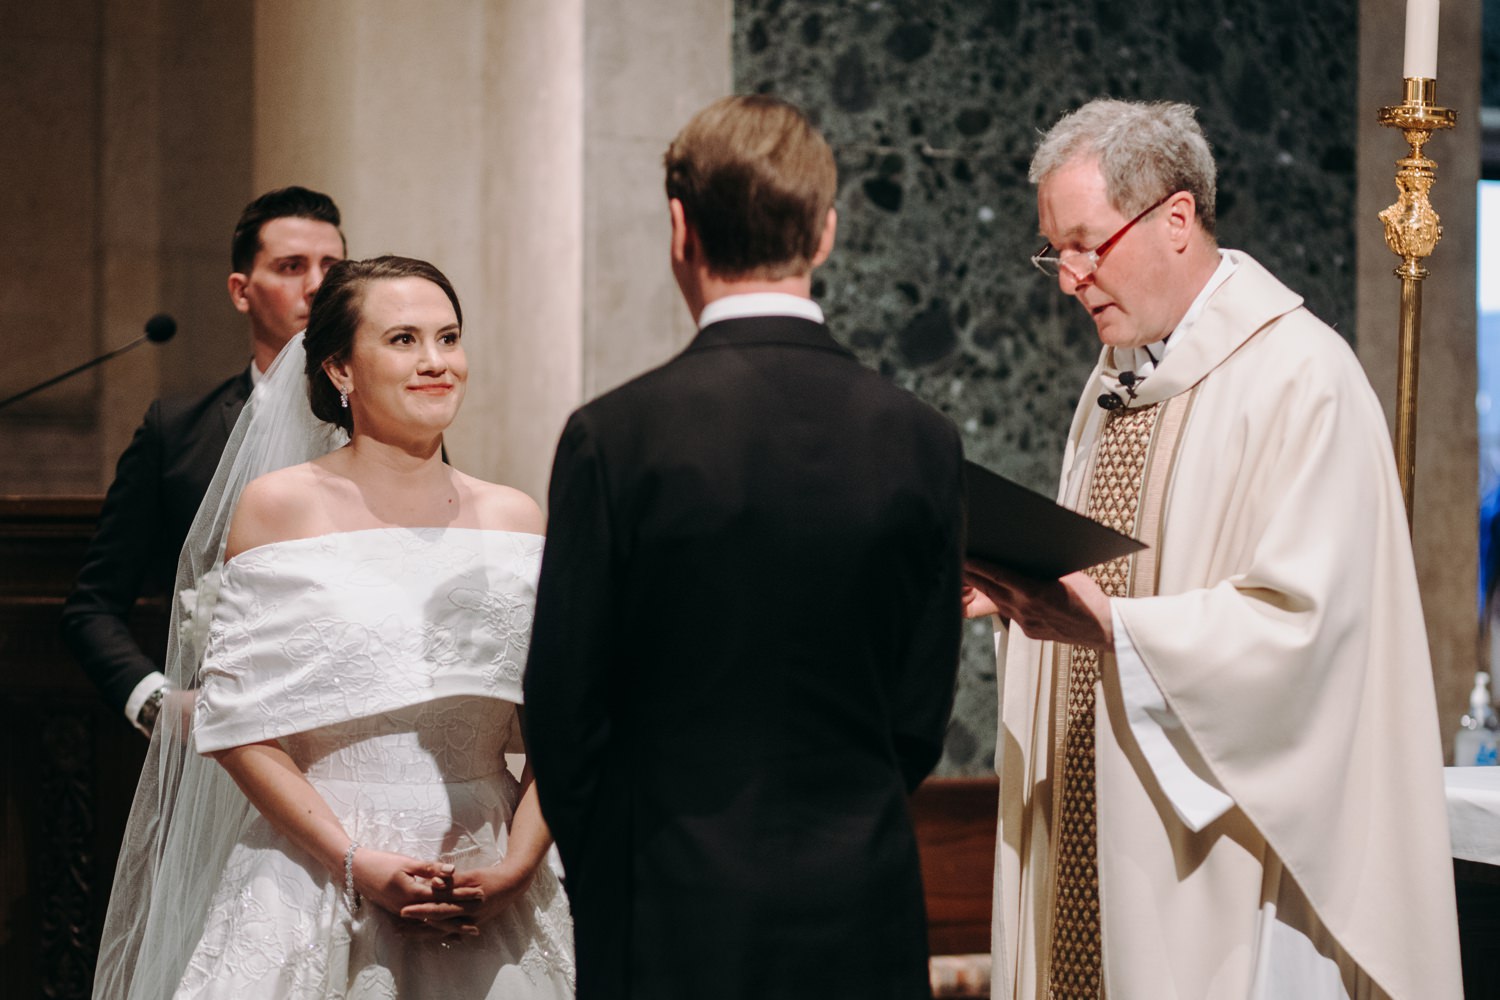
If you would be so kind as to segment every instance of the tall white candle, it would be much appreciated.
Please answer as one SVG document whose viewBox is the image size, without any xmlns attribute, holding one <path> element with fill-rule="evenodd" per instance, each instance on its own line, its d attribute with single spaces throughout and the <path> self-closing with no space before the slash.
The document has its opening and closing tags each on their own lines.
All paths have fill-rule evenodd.
<svg viewBox="0 0 1500 1000">
<path fill-rule="evenodd" d="M 1403 78 L 1436 78 L 1439 12 L 1439 0 L 1407 0 Z"/>
</svg>

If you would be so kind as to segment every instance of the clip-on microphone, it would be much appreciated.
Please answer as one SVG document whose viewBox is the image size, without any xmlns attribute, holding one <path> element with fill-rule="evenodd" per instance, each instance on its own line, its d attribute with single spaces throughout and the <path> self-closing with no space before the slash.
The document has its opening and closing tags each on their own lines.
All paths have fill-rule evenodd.
<svg viewBox="0 0 1500 1000">
<path fill-rule="evenodd" d="M 1126 405 L 1125 401 L 1116 392 L 1106 392 L 1098 397 L 1097 404 L 1102 408 L 1108 411 L 1118 410 Z M 1118 380 L 1132 401 L 1137 397 L 1134 387 L 1141 379 L 1132 371 L 1123 371 L 1119 373 Z"/>
</svg>

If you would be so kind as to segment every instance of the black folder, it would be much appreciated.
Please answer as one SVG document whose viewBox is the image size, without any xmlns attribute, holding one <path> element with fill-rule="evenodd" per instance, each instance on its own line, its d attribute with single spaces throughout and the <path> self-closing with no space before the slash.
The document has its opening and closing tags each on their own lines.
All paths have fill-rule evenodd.
<svg viewBox="0 0 1500 1000">
<path fill-rule="evenodd" d="M 1145 544 L 1058 504 L 969 460 L 965 464 L 967 494 L 966 503 L 967 555 L 1035 578 L 1054 578 L 1147 548 Z"/>
</svg>

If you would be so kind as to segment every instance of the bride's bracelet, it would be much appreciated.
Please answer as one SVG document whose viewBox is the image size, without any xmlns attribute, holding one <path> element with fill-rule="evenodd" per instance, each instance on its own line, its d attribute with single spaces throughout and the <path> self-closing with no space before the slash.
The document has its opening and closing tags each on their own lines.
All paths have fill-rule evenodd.
<svg viewBox="0 0 1500 1000">
<path fill-rule="evenodd" d="M 347 902 L 351 911 L 359 910 L 362 900 L 355 888 L 353 869 L 353 862 L 355 853 L 360 845 L 352 839 L 345 853 L 344 864 L 344 888 Z"/>
</svg>

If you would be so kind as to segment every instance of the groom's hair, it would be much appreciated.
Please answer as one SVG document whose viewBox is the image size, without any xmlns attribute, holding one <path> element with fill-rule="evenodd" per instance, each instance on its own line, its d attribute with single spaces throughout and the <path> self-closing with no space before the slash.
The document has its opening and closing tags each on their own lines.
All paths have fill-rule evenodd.
<svg viewBox="0 0 1500 1000">
<path fill-rule="evenodd" d="M 304 343 L 306 358 L 305 371 L 311 408 L 316 418 L 353 432 L 351 411 L 341 405 L 339 392 L 322 367 L 327 359 L 348 359 L 361 318 L 366 289 L 376 281 L 413 277 L 430 281 L 442 290 L 452 305 L 460 328 L 463 321 L 459 299 L 449 279 L 434 265 L 423 260 L 388 255 L 364 260 L 342 260 L 330 267 L 314 298 L 310 311 Z"/>
<path fill-rule="evenodd" d="M 833 155 L 826 141 L 797 107 L 767 94 L 725 97 L 698 112 L 672 141 L 665 154 L 667 197 L 681 201 L 686 219 L 698 235 L 711 273 L 723 278 L 775 280 L 808 272 L 816 255 L 828 215 L 836 196 L 837 174 Z"/>
<path fill-rule="evenodd" d="M 341 227 L 341 217 L 338 207 L 328 195 L 299 186 L 289 186 L 264 193 L 246 206 L 239 219 L 231 239 L 231 264 L 233 272 L 248 275 L 262 246 L 261 233 L 265 225 L 275 219 L 290 217 L 302 218 L 329 223 L 337 229 Z M 340 228 L 340 239 L 345 242 L 344 252 L 347 253 L 347 243 Z"/>
</svg>

